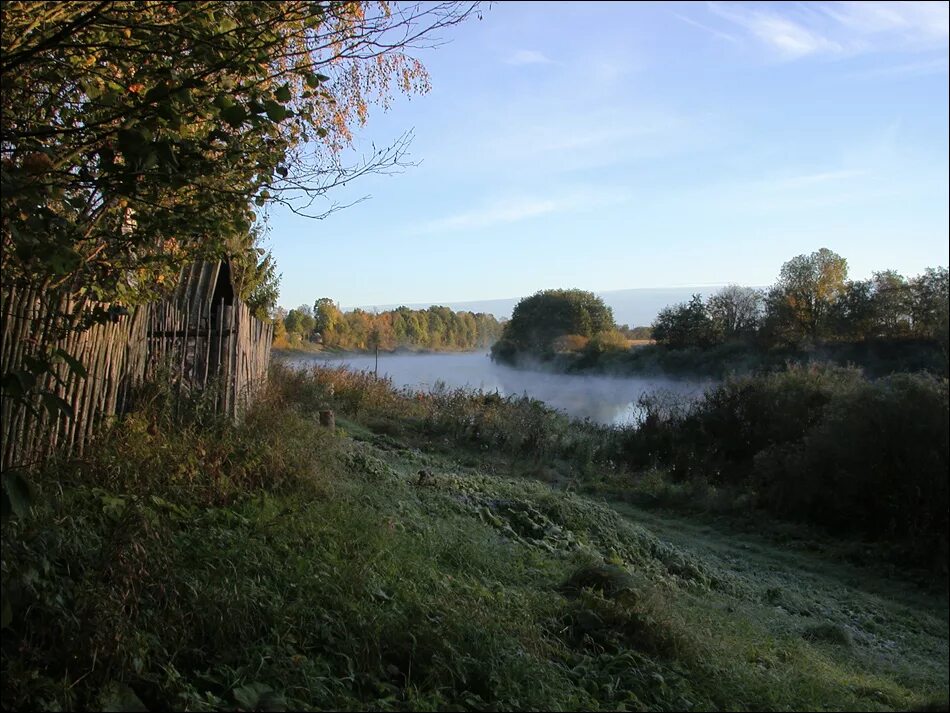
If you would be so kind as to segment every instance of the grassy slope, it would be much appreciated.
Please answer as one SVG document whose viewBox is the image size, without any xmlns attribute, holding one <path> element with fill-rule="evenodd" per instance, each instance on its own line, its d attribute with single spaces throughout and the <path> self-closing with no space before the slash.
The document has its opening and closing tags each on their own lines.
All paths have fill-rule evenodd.
<svg viewBox="0 0 950 713">
<path fill-rule="evenodd" d="M 4 596 L 13 602 L 13 618 L 3 638 L 3 708 L 115 708 L 141 701 L 151 709 L 513 709 L 904 709 L 948 696 L 948 599 L 803 551 L 786 551 L 755 535 L 727 535 L 709 525 L 604 502 L 517 476 L 490 457 L 479 458 L 444 445 L 426 450 L 343 419 L 335 436 L 316 428 L 312 414 L 280 404 L 237 427 L 149 429 L 147 418 L 129 419 L 86 463 L 63 466 L 39 479 L 44 494 L 32 516 L 3 526 Z M 563 587 L 580 573 L 589 587 Z"/>
</svg>

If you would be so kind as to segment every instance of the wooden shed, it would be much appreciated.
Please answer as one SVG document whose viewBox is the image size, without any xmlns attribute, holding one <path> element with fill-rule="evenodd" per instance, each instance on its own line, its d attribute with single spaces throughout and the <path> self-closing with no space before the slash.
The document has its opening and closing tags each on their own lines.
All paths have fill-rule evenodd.
<svg viewBox="0 0 950 713">
<path fill-rule="evenodd" d="M 205 390 L 210 386 L 217 392 L 219 410 L 232 415 L 238 414 L 256 388 L 265 380 L 268 367 L 273 326 L 255 319 L 249 309 L 236 295 L 230 265 L 226 260 L 197 263 L 182 269 L 177 287 L 169 300 L 152 304 L 147 333 L 149 358 L 147 368 L 150 374 L 166 373 L 177 386 L 187 391 Z"/>
<path fill-rule="evenodd" d="M 235 293 L 230 266 L 225 260 L 199 262 L 181 270 L 179 282 L 167 299 L 118 312 L 111 321 L 80 331 L 56 329 L 56 315 L 77 314 L 110 306 L 38 289 L 3 285 L 0 296 L 4 316 L 1 347 L 4 374 L 20 371 L 30 352 L 63 350 L 80 360 L 87 374 L 82 378 L 61 364 L 37 384 L 37 388 L 60 398 L 74 415 L 46 413 L 38 396 L 30 404 L 5 397 L 0 405 L 2 428 L 2 467 L 37 464 L 54 451 L 78 454 L 103 423 L 129 408 L 134 387 L 146 379 L 167 379 L 184 393 L 213 388 L 216 411 L 236 417 L 266 378 L 274 325 L 257 320 Z"/>
</svg>

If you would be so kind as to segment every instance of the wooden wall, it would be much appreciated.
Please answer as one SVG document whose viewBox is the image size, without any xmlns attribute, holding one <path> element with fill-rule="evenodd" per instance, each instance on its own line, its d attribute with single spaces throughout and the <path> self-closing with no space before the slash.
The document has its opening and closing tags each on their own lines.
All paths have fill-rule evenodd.
<svg viewBox="0 0 950 713">
<path fill-rule="evenodd" d="M 222 300 L 215 304 L 205 300 L 185 301 L 181 304 L 167 302 L 151 305 L 148 335 L 148 375 L 162 374 L 171 378 L 173 384 L 185 390 L 201 391 L 211 387 L 217 395 L 216 405 L 219 412 L 237 417 L 246 406 L 254 391 L 266 380 L 273 327 L 254 318 L 245 304 L 237 299 L 232 306 Z"/>
<path fill-rule="evenodd" d="M 40 350 L 62 349 L 80 360 L 88 373 L 82 379 L 61 362 L 38 386 L 57 395 L 70 405 L 75 417 L 48 412 L 38 396 L 28 405 L 5 397 L 0 405 L 0 431 L 2 435 L 2 467 L 37 465 L 56 450 L 80 456 L 86 443 L 106 421 L 123 412 L 129 405 L 134 387 L 150 377 L 171 379 L 173 386 L 184 391 L 215 388 L 217 411 L 237 417 L 266 378 L 273 327 L 252 317 L 249 308 L 237 299 L 233 305 L 204 301 L 181 305 L 170 301 L 139 306 L 107 323 L 94 326 L 84 331 L 66 330 L 57 315 L 81 314 L 93 308 L 91 303 L 82 304 L 70 298 L 54 298 L 40 290 L 4 287 L 0 293 L 0 309 L 3 313 L 2 346 L 2 372 L 6 374 L 23 368 L 23 358 Z"/>
</svg>

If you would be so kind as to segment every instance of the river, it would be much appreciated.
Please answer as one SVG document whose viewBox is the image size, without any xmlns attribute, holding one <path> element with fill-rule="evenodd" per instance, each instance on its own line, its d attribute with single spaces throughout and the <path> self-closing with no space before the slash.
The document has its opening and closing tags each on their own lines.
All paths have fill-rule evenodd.
<svg viewBox="0 0 950 713">
<path fill-rule="evenodd" d="M 487 353 L 415 354 L 384 354 L 380 353 L 378 375 L 389 377 L 396 387 L 407 387 L 414 390 L 429 391 L 441 383 L 450 388 L 461 387 L 506 395 L 528 395 L 564 412 L 573 417 L 610 425 L 627 425 L 635 422 L 638 414 L 637 401 L 643 393 L 660 391 L 691 397 L 699 396 L 713 382 L 695 380 L 669 379 L 653 376 L 621 377 L 594 375 L 567 375 L 517 369 L 492 362 Z M 376 359 L 371 355 L 352 355 L 329 357 L 318 354 L 286 358 L 289 363 L 303 367 L 313 364 L 321 364 L 373 371 Z"/>
</svg>

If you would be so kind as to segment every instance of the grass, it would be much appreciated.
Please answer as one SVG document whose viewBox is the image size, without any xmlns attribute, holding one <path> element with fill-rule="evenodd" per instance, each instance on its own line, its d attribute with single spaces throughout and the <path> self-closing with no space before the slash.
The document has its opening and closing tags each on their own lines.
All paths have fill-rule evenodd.
<svg viewBox="0 0 950 713">
<path fill-rule="evenodd" d="M 524 473 L 540 474 L 564 443 L 528 436 L 502 438 L 501 427 L 459 402 L 440 416 L 422 401 L 401 429 L 386 414 L 403 405 L 384 383 L 359 398 L 331 373 L 297 377 L 277 370 L 270 390 L 240 425 L 221 422 L 193 407 L 177 418 L 155 393 L 150 406 L 117 424 L 82 461 L 57 462 L 34 478 L 33 508 L 3 524 L 2 567 L 5 609 L 2 661 L 4 709 L 373 710 L 902 710 L 947 699 L 947 595 L 930 592 L 752 534 L 727 533 L 709 524 L 570 491 L 570 481 L 543 482 Z M 315 417 L 331 383 L 341 402 L 335 433 L 320 428 Z M 547 449 L 539 462 L 530 448 Z"/>
</svg>

